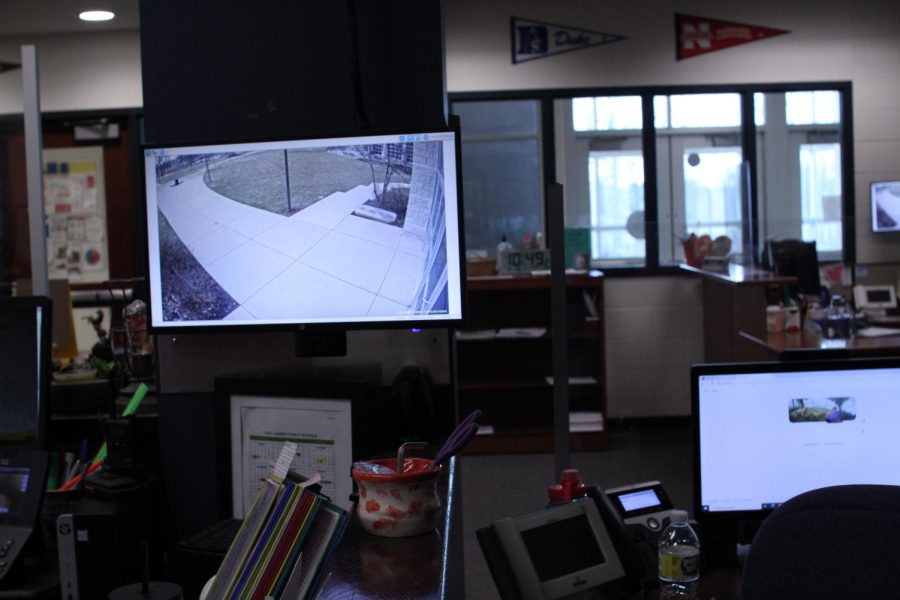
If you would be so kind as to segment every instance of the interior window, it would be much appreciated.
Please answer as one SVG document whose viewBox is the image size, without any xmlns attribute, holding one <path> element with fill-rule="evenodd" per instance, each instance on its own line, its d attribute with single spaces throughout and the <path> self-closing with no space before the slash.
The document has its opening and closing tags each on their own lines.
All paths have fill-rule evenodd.
<svg viewBox="0 0 900 600">
<path fill-rule="evenodd" d="M 543 194 L 542 161 L 552 161 L 556 181 L 564 185 L 566 239 L 578 239 L 596 267 L 676 265 L 684 260 L 683 242 L 690 234 L 729 237 L 734 258 L 745 259 L 747 251 L 757 253 L 768 240 L 797 239 L 816 242 L 820 260 L 846 260 L 845 239 L 852 239 L 852 228 L 845 220 L 845 156 L 841 145 L 850 137 L 842 120 L 842 96 L 849 88 L 778 90 L 774 84 L 763 89 L 742 86 L 699 93 L 684 93 L 677 89 L 602 90 L 595 96 L 570 97 L 562 90 L 537 92 L 532 100 L 453 102 L 462 115 L 463 155 L 466 198 L 467 247 L 494 248 L 503 234 L 515 243 L 520 236 L 542 226 Z M 540 113 L 551 102 L 554 137 L 552 151 L 540 141 Z M 746 110 L 753 115 L 752 125 L 741 122 Z M 653 127 L 648 133 L 644 119 L 651 114 Z M 645 185 L 651 176 L 656 180 L 651 190 Z M 643 145 L 653 139 L 653 153 Z M 518 127 L 506 129 L 511 118 Z M 743 106 L 744 99 L 752 100 L 752 107 Z M 747 128 L 756 133 L 748 140 Z M 513 119 L 528 113 L 528 119 Z"/>
<path fill-rule="evenodd" d="M 465 219 L 466 251 L 486 252 L 488 256 L 495 256 L 497 246 L 503 237 L 510 241 L 517 241 L 543 230 L 543 181 L 541 164 L 540 123 L 539 101 L 534 100 L 505 100 L 499 101 L 454 102 L 454 112 L 460 117 L 462 146 L 462 169 Z"/>
<path fill-rule="evenodd" d="M 788 125 L 831 124 L 836 124 L 840 122 L 840 99 L 838 91 L 824 91 L 790 92 L 784 94 L 786 107 L 786 119 Z"/>
<path fill-rule="evenodd" d="M 818 252 L 840 251 L 842 245 L 841 224 L 840 143 L 806 143 L 799 146 L 801 205 L 802 231 L 802 240 L 816 240 Z"/>
<path fill-rule="evenodd" d="M 735 93 L 717 93 L 715 94 L 696 94 L 674 95 L 668 97 L 671 115 L 671 128 L 712 127 L 739 127 L 741 123 L 741 106 L 740 95 Z"/>
<path fill-rule="evenodd" d="M 644 205 L 644 178 L 643 155 L 638 151 L 592 151 L 589 156 L 591 257 L 598 260 L 624 260 L 643 261 L 645 254 L 643 213 Z"/>
<path fill-rule="evenodd" d="M 601 96 L 557 101 L 554 108 L 557 119 L 556 136 L 557 178 L 563 185 L 565 197 L 565 226 L 570 232 L 570 239 L 586 239 L 586 247 L 571 250 L 589 252 L 594 264 L 640 266 L 646 264 L 644 165 L 642 146 L 642 100 L 640 96 Z"/>
<path fill-rule="evenodd" d="M 761 240 L 800 239 L 809 242 L 814 240 L 821 259 L 838 260 L 842 258 L 843 244 L 842 152 L 841 148 L 840 95 L 836 90 L 801 92 L 771 92 L 764 95 L 767 117 L 765 126 L 757 130 L 758 171 L 757 176 L 761 212 L 765 217 L 760 226 Z"/>
<path fill-rule="evenodd" d="M 617 96 L 611 97 L 576 98 L 572 99 L 573 124 L 575 131 L 589 131 L 640 130 L 642 121 L 642 105 L 640 96 Z"/>
</svg>

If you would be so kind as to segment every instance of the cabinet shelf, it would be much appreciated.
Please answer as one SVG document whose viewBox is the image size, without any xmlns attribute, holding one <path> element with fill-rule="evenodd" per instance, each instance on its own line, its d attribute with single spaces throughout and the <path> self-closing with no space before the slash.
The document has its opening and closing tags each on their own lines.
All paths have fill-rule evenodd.
<svg viewBox="0 0 900 600">
<path fill-rule="evenodd" d="M 553 450 L 552 408 L 553 404 L 552 368 L 553 356 L 551 321 L 551 277 L 523 275 L 478 277 L 467 279 L 468 327 L 457 334 L 459 396 L 462 413 L 480 408 L 484 415 L 482 421 L 492 426 L 493 433 L 477 435 L 468 452 L 477 453 L 548 452 Z M 603 274 L 567 274 L 566 305 L 570 379 L 570 410 L 605 413 L 605 352 L 603 312 Z M 606 432 L 602 431 L 572 432 L 572 449 L 601 449 L 606 447 Z"/>
<path fill-rule="evenodd" d="M 554 434 L 551 428 L 525 427 L 510 427 L 502 429 L 498 428 L 491 434 L 479 434 L 474 437 L 463 452 L 465 454 L 500 454 L 545 452 L 549 453 L 554 451 Z M 594 432 L 570 432 L 570 446 L 573 451 L 586 451 L 605 450 L 608 445 L 608 439 L 604 430 Z"/>
<path fill-rule="evenodd" d="M 467 289 L 471 291 L 507 291 L 513 289 L 549 289 L 551 284 L 551 277 L 547 275 L 523 275 L 496 275 L 472 277 L 467 278 Z M 592 271 L 588 272 L 566 275 L 566 287 L 594 287 L 598 281 L 602 281 L 603 274 L 599 271 Z"/>
<path fill-rule="evenodd" d="M 485 379 L 460 381 L 459 387 L 460 391 L 486 391 L 507 390 L 511 391 L 529 389 L 552 389 L 552 381 L 548 381 L 548 378 L 534 378 L 532 379 L 497 379 L 491 380 Z M 570 378 L 569 384 L 570 388 L 574 387 L 583 388 L 601 388 L 601 383 L 591 376 L 592 381 L 587 381 L 586 376 Z"/>
</svg>

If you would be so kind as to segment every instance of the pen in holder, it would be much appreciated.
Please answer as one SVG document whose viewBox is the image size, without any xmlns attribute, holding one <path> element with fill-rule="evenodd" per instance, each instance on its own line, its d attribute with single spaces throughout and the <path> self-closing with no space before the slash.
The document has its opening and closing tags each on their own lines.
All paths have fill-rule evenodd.
<svg viewBox="0 0 900 600">
<path fill-rule="evenodd" d="M 385 537 L 402 537 L 418 535 L 434 530 L 440 519 L 442 505 L 437 490 L 437 485 L 442 469 L 430 459 L 405 457 L 408 450 L 424 448 L 427 444 L 420 442 L 409 442 L 400 446 L 397 457 L 378 459 L 354 464 L 351 473 L 359 489 L 359 498 L 356 510 L 360 522 L 365 530 L 372 534 Z"/>
</svg>

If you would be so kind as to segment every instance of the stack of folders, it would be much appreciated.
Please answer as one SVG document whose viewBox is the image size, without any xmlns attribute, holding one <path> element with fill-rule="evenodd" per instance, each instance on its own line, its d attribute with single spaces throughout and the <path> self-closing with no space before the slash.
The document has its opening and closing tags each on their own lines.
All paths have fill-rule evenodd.
<svg viewBox="0 0 900 600">
<path fill-rule="evenodd" d="M 257 494 L 232 544 L 226 554 L 205 600 L 302 600 L 316 597 L 324 579 L 325 567 L 348 522 L 348 511 L 329 503 L 328 499 L 310 488 L 311 481 L 302 483 L 292 480 L 287 471 L 297 450 L 297 445 L 289 442 L 284 444 L 277 462 Z"/>
</svg>

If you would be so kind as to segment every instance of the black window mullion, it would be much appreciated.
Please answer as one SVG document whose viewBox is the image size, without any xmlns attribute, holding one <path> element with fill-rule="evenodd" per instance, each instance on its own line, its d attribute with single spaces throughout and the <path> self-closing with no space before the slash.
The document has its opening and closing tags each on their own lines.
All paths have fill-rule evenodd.
<svg viewBox="0 0 900 600">
<path fill-rule="evenodd" d="M 555 137 L 554 100 L 552 96 L 545 95 L 537 99 L 540 104 L 541 132 L 541 156 L 544 185 L 541 194 L 543 199 L 544 213 L 543 218 L 545 238 L 550 243 L 547 227 L 550 217 L 550 209 L 547 194 L 548 185 L 557 183 L 555 152 Z"/>
<path fill-rule="evenodd" d="M 742 170 L 742 227 L 743 245 L 742 252 L 745 263 L 754 264 L 760 258 L 759 247 L 759 237 L 760 233 L 757 170 L 756 132 L 754 102 L 754 91 L 745 89 L 741 94 L 741 122 L 742 152 L 746 168 Z"/>
<path fill-rule="evenodd" d="M 855 228 L 856 224 L 854 183 L 854 146 L 852 136 L 852 83 L 840 88 L 841 104 L 840 108 L 841 122 L 840 139 L 841 147 L 841 179 L 843 212 L 842 217 L 842 239 L 843 263 L 854 264 L 856 260 Z"/>
<path fill-rule="evenodd" d="M 656 135 L 652 93 L 644 93 L 642 97 L 642 146 L 644 173 L 644 222 L 646 267 L 651 268 L 660 266 L 659 229 L 660 225 L 659 220 L 657 180 L 657 158 Z"/>
</svg>

